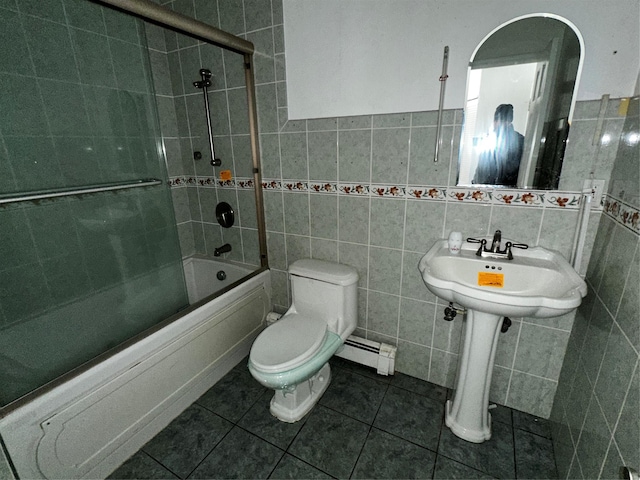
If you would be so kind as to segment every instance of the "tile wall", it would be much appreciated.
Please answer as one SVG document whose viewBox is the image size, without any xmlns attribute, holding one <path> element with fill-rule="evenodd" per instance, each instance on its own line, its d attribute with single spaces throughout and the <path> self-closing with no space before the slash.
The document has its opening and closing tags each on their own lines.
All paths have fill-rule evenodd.
<svg viewBox="0 0 640 480">
<path fill-rule="evenodd" d="M 212 256 L 214 249 L 225 243 L 231 244 L 233 249 L 223 258 L 251 265 L 260 265 L 258 236 L 243 57 L 239 55 L 148 24 L 146 30 L 166 156 L 183 258 L 195 254 Z M 194 2 L 190 1 L 171 2 L 168 6 L 181 13 L 215 26 L 222 24 L 227 31 L 237 31 L 235 15 L 219 15 L 216 2 Z M 215 155 L 223 161 L 221 167 L 212 167 L 202 90 L 195 88 L 192 83 L 201 79 L 198 71 L 207 67 L 212 73 L 209 96 Z M 215 207 L 219 202 L 228 202 L 235 211 L 235 225 L 229 229 L 224 229 L 216 222 Z M 256 77 L 264 76 L 261 58 L 256 58 Z M 229 170 L 232 180 L 220 181 L 220 172 Z M 196 151 L 203 155 L 199 160 L 193 156 Z M 273 69 L 273 61 L 267 64 Z"/>
<path fill-rule="evenodd" d="M 601 102 L 582 102 L 577 105 L 559 191 L 498 191 L 455 188 L 456 162 L 462 116 L 460 111 L 445 111 L 443 157 L 437 165 L 431 160 L 435 139 L 436 111 L 340 118 L 314 119 L 288 121 L 287 112 L 282 4 L 277 0 L 247 0 L 243 2 L 219 2 L 214 25 L 253 41 L 256 46 L 256 75 L 265 208 L 275 308 L 282 311 L 290 304 L 286 272 L 288 264 L 302 257 L 328 259 L 356 266 L 360 274 L 358 335 L 398 346 L 397 370 L 444 386 L 453 386 L 459 352 L 462 323 L 459 318 L 450 324 L 442 320 L 445 305 L 426 290 L 417 272 L 417 262 L 435 240 L 444 237 L 452 230 L 460 230 L 465 235 L 487 235 L 500 228 L 505 236 L 533 245 L 542 244 L 569 256 L 578 219 L 579 191 L 591 171 L 596 179 L 609 179 L 624 118 L 618 115 L 619 101 L 610 100 L 602 130 L 609 140 L 592 145 Z M 501 338 L 492 385 L 493 401 L 548 418 L 573 321 L 572 314 L 543 322 L 527 318 L 515 318 L 511 329 Z M 591 215 L 583 271 L 586 267 L 602 210 L 598 207 Z M 166 3 L 177 10 L 199 12 L 201 3 L 187 0 Z M 186 187 L 189 198 L 195 198 L 195 187 Z"/>
<path fill-rule="evenodd" d="M 640 207 L 633 197 L 640 192 L 640 147 L 639 98 L 635 97 L 630 104 L 611 178 L 624 180 L 624 193 L 616 187 L 622 183 L 613 181 L 598 230 L 586 279 L 589 286 L 589 295 L 577 312 L 573 329 L 570 336 L 551 417 L 555 428 L 553 438 L 560 478 L 619 478 L 619 466 L 626 465 L 637 469 L 640 465 L 640 385 L 639 381 L 640 325 Z"/>
</svg>

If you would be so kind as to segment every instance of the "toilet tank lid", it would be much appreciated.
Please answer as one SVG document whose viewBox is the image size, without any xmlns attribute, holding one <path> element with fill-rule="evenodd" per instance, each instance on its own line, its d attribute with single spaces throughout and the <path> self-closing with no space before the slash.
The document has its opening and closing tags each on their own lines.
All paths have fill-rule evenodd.
<svg viewBox="0 0 640 480">
<path fill-rule="evenodd" d="M 296 261 L 289 266 L 289 272 L 290 274 L 314 279 L 338 285 L 350 285 L 358 282 L 358 274 L 355 268 L 345 265 L 337 263 L 314 259 L 302 259 Z"/>
</svg>

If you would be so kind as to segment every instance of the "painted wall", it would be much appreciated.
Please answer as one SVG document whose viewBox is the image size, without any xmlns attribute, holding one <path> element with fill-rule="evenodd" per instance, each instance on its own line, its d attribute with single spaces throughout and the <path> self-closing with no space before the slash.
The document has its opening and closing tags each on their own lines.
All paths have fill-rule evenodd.
<svg viewBox="0 0 640 480">
<path fill-rule="evenodd" d="M 589 296 L 577 312 L 564 363 L 552 412 L 554 445 L 560 478 L 618 478 L 620 465 L 626 465 L 637 469 L 640 464 L 640 386 L 639 382 L 640 322 L 640 215 L 637 194 L 640 190 L 640 136 L 639 96 L 631 102 L 621 137 L 612 175 L 615 179 L 626 175 L 625 190 L 610 189 L 604 213 L 601 220 L 586 278 L 589 288 Z M 625 198 L 625 191 L 635 193 L 636 197 Z"/>
<path fill-rule="evenodd" d="M 584 68 L 577 96 L 578 100 L 595 100 L 605 91 L 615 96 L 630 95 L 639 65 L 638 55 L 640 6 L 636 0 L 617 0 L 606 2 L 595 0 L 482 0 L 393 0 L 351 0 L 347 2 L 339 0 L 284 0 L 285 36 L 287 43 L 290 119 L 435 110 L 438 106 L 438 96 L 444 46 L 450 46 L 445 108 L 462 108 L 469 60 L 478 44 L 493 30 L 509 20 L 528 14 L 556 14 L 572 22 L 581 33 L 588 53 L 583 57 Z M 618 72 L 615 76 L 600 75 L 602 71 Z M 513 42 L 523 41 L 514 37 Z"/>
<path fill-rule="evenodd" d="M 442 385 L 452 386 L 457 365 L 462 321 L 449 323 L 442 321 L 444 305 L 426 290 L 417 272 L 417 262 L 435 240 L 456 229 L 467 235 L 489 234 L 500 227 L 506 236 L 534 245 L 539 243 L 569 255 L 578 218 L 577 193 L 591 171 L 596 178 L 609 179 L 624 118 L 618 114 L 618 100 L 611 101 L 604 120 L 603 132 L 614 140 L 596 147 L 591 143 L 598 120 L 600 101 L 580 102 L 577 106 L 559 191 L 535 192 L 489 192 L 455 188 L 456 164 L 462 111 L 449 109 L 444 117 L 444 158 L 436 165 L 430 159 L 434 148 L 436 113 L 431 111 L 399 114 L 288 121 L 282 6 L 279 1 L 257 0 L 219 3 L 215 16 L 206 17 L 200 7 L 211 4 L 181 0 L 167 4 L 182 12 L 195 12 L 195 16 L 256 43 L 256 76 L 269 255 L 277 310 L 284 310 L 290 305 L 286 267 L 298 258 L 309 257 L 338 261 L 355 266 L 360 274 L 358 335 L 398 346 L 397 370 Z M 511 330 L 502 337 L 494 371 L 491 400 L 548 418 L 573 321 L 573 314 L 543 322 L 532 319 L 515 319 Z M 584 265 L 585 271 L 601 212 L 592 212 Z M 166 49 L 182 61 L 184 47 L 173 46 Z M 188 193 L 197 187 L 186 186 Z"/>
</svg>

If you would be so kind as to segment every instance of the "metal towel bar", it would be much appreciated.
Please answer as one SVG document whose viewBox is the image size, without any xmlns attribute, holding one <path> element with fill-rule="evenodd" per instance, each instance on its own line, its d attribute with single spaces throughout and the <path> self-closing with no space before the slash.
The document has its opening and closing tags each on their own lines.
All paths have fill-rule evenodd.
<svg viewBox="0 0 640 480">
<path fill-rule="evenodd" d="M 18 194 L 4 195 L 0 195 L 0 204 L 13 203 L 27 201 L 41 200 L 51 198 L 84 194 L 111 191 L 128 189 L 151 186 L 162 184 L 162 181 L 157 179 L 143 179 L 132 182 L 121 182 L 105 184 L 92 185 L 80 188 L 74 187 L 28 192 L 21 192 Z"/>
</svg>

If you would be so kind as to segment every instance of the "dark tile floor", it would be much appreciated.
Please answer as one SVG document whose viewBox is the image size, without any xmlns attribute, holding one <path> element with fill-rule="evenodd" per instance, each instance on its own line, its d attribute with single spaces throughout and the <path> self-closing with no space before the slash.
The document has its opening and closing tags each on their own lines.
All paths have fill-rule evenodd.
<svg viewBox="0 0 640 480">
<path fill-rule="evenodd" d="M 376 375 L 373 370 L 334 357 L 331 362 L 333 379 L 330 386 L 313 410 L 302 420 L 294 424 L 282 423 L 270 415 L 269 407 L 272 391 L 262 387 L 249 375 L 245 359 L 166 428 L 112 474 L 109 478 L 247 478 L 300 479 L 304 478 L 409 479 L 556 478 L 556 469 L 548 422 L 525 413 L 499 406 L 492 411 L 493 433 L 491 440 L 481 444 L 469 443 L 454 436 L 443 422 L 445 400 L 450 393 L 447 389 L 402 374 L 386 377 Z"/>
</svg>

